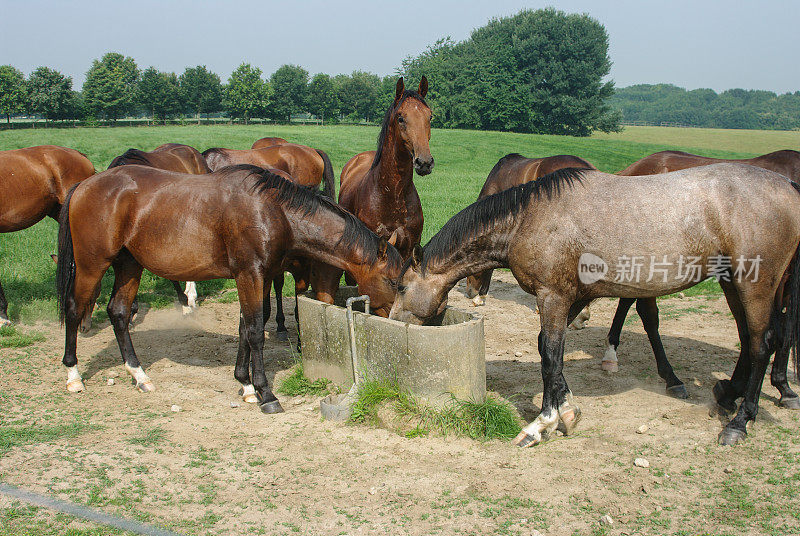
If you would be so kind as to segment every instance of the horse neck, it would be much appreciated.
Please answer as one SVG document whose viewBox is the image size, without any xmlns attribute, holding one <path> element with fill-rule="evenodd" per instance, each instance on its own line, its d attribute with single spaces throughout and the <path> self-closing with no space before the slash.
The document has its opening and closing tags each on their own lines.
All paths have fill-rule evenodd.
<svg viewBox="0 0 800 536">
<path fill-rule="evenodd" d="M 402 199 L 407 189 L 413 185 L 413 156 L 405 147 L 396 131 L 396 127 L 390 126 L 385 135 L 382 147 L 381 158 L 373 171 L 373 176 L 382 195 L 395 200 Z"/>
</svg>

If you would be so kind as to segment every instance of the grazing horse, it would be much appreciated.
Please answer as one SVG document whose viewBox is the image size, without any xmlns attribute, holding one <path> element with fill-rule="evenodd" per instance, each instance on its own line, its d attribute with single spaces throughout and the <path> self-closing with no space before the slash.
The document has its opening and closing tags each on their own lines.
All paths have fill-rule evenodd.
<svg viewBox="0 0 800 536">
<path fill-rule="evenodd" d="M 94 166 L 85 155 L 75 150 L 57 146 L 46 145 L 13 150 L 0 151 L 0 233 L 18 231 L 30 227 L 47 216 L 57 219 L 60 208 L 70 187 L 95 173 Z M 11 324 L 7 312 L 8 303 L 0 284 L 0 326 Z"/>
<path fill-rule="evenodd" d="M 212 148 L 202 152 L 210 168 L 215 171 L 229 165 L 250 164 L 258 167 L 279 169 L 287 173 L 296 184 L 314 189 L 322 184 L 321 194 L 334 200 L 335 190 L 335 177 L 330 159 L 324 151 L 297 144 L 291 144 L 283 140 L 284 144 L 248 150 L 237 150 L 221 148 Z M 299 259 L 287 260 L 287 269 L 292 274 L 295 281 L 295 317 L 297 320 L 297 296 L 307 290 L 311 269 L 309 264 Z M 288 340 L 288 331 L 285 325 L 285 316 L 283 310 L 283 300 L 284 272 L 280 272 L 272 282 L 276 295 L 276 334 L 278 339 L 284 341 Z"/>
<path fill-rule="evenodd" d="M 135 148 L 128 149 L 125 153 L 113 159 L 108 169 L 124 165 L 143 165 L 163 170 L 199 175 L 211 172 L 202 154 L 196 149 L 188 145 L 173 143 L 169 143 L 159 146 L 149 153 Z M 196 306 L 197 292 L 195 282 L 191 281 L 186 282 L 185 291 L 181 289 L 178 281 L 171 281 L 181 303 L 183 314 L 189 314 Z M 138 310 L 138 304 L 134 304 L 134 311 Z M 89 325 L 85 325 L 83 329 L 88 329 Z"/>
<path fill-rule="evenodd" d="M 735 408 L 735 399 L 744 396 L 744 401 L 719 436 L 720 444 L 734 444 L 746 438 L 746 424 L 756 417 L 762 381 L 771 353 L 797 347 L 800 324 L 800 211 L 800 187 L 777 173 L 740 164 L 720 164 L 659 175 L 625 178 L 594 171 L 566 169 L 482 199 L 453 216 L 423 249 L 417 248 L 404 266 L 390 318 L 420 324 L 443 312 L 449 290 L 464 276 L 490 268 L 509 267 L 522 288 L 537 297 L 541 326 L 538 342 L 544 386 L 541 413 L 515 438 L 515 445 L 536 445 L 554 431 L 560 419 L 569 433 L 581 417 L 562 372 L 566 327 L 584 306 L 598 297 L 649 298 L 673 293 L 692 286 L 712 275 L 717 275 L 736 321 L 743 351 L 730 380 L 718 382 L 713 391 L 721 409 Z M 634 258 L 650 260 L 650 277 L 635 269 Z M 612 202 L 623 209 L 609 213 L 606 209 Z M 656 275 L 652 267 L 653 259 L 659 261 Z"/>
<path fill-rule="evenodd" d="M 658 307 L 655 298 L 644 298 L 637 300 L 629 298 L 621 298 L 619 303 L 607 337 L 607 345 L 601 364 L 601 369 L 615 373 L 618 369 L 617 350 L 619 346 L 621 333 L 627 315 L 634 301 L 656 358 L 659 375 L 666 381 L 667 393 L 678 398 L 688 398 L 688 394 L 682 381 L 676 376 L 672 367 L 667 358 L 658 330 Z M 796 183 L 800 183 L 800 152 L 791 150 L 781 150 L 754 158 L 738 160 L 725 160 L 705 157 L 678 151 L 664 151 L 652 154 L 632 164 L 618 174 L 625 176 L 634 176 L 655 174 L 725 162 L 742 163 L 777 172 L 787 177 Z M 780 393 L 779 405 L 791 409 L 800 409 L 800 397 L 790 388 L 787 377 L 788 355 L 777 352 L 770 376 L 771 383 Z"/>
<path fill-rule="evenodd" d="M 540 178 L 557 170 L 566 168 L 589 169 L 597 169 L 592 164 L 581 158 L 570 155 L 559 155 L 541 158 L 528 158 L 516 153 L 511 153 L 501 158 L 491 170 L 478 196 L 478 200 L 518 185 Z M 484 305 L 491 281 L 493 270 L 487 270 L 481 273 L 468 276 L 466 280 L 466 293 L 476 307 Z"/>
<path fill-rule="evenodd" d="M 208 175 L 194 176 L 139 166 L 123 166 L 103 172 L 70 191 L 60 214 L 57 286 L 61 317 L 66 324 L 66 341 L 63 363 L 68 369 L 67 389 L 73 393 L 85 388 L 77 368 L 76 350 L 78 321 L 91 308 L 104 273 L 113 265 L 114 287 L 107 309 L 125 366 L 141 392 L 153 391 L 154 385 L 139 364 L 128 330 L 129 319 L 143 269 L 172 280 L 235 279 L 241 310 L 235 378 L 241 383 L 245 401 L 258 401 L 263 412 L 274 413 L 283 410 L 268 386 L 263 366 L 264 302 L 270 280 L 282 270 L 285 256 L 298 255 L 341 267 L 356 275 L 360 291 L 370 296 L 376 309 L 387 315 L 395 294 L 392 278 L 398 276 L 402 261 L 396 250 L 331 201 L 276 174 L 284 172 L 240 164 Z"/>
<path fill-rule="evenodd" d="M 265 137 L 260 139 L 253 143 L 251 149 L 256 149 L 266 147 L 271 147 L 271 146 L 288 144 L 289 142 L 283 138 L 277 137 Z"/>
</svg>

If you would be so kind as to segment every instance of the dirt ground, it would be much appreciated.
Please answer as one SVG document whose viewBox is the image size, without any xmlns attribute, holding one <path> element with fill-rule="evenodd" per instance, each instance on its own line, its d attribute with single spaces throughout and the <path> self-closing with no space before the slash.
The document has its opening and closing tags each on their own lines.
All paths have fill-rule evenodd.
<svg viewBox="0 0 800 536">
<path fill-rule="evenodd" d="M 565 376 L 584 414 L 577 434 L 527 449 L 517 449 L 508 442 L 433 436 L 409 439 L 386 430 L 321 421 L 317 398 L 280 398 L 287 412 L 269 416 L 240 401 L 233 372 L 237 343 L 238 304 L 206 301 L 192 318 L 182 318 L 177 308 L 141 312 L 132 334 L 134 345 L 157 390 L 147 395 L 135 392 L 122 366 L 111 326 L 104 321 L 78 340 L 79 365 L 88 390 L 69 396 L 61 360 L 64 333 L 56 323 L 21 328 L 45 334 L 46 340 L 26 349 L 0 349 L 0 425 L 17 431 L 18 440 L 0 459 L 0 480 L 191 534 L 538 534 L 799 534 L 800 528 L 800 419 L 798 413 L 775 406 L 777 390 L 765 384 L 758 417 L 745 444 L 731 449 L 715 445 L 722 420 L 709 416 L 712 383 L 731 373 L 739 349 L 734 322 L 722 297 L 661 300 L 661 331 L 668 356 L 690 392 L 689 401 L 667 397 L 646 337 L 634 313 L 623 331 L 618 374 L 603 373 L 598 366 L 616 303 L 610 299 L 595 302 L 587 329 L 567 333 Z M 540 322 L 531 308 L 534 299 L 520 290 L 508 272 L 498 272 L 484 308 L 488 388 L 513 401 L 527 421 L 535 417 L 541 400 L 540 360 L 535 346 Z M 265 352 L 270 377 L 290 369 L 294 358 L 286 344 L 275 341 L 272 321 Z M 450 305 L 468 309 L 462 283 L 451 292 Z M 649 469 L 633 466 L 637 456 L 649 460 Z M 0 497 L 0 511 L 18 507 Z M 599 523 L 604 514 L 612 518 L 611 526 Z M 40 510 L 36 515 L 48 523 L 48 514 Z"/>
</svg>

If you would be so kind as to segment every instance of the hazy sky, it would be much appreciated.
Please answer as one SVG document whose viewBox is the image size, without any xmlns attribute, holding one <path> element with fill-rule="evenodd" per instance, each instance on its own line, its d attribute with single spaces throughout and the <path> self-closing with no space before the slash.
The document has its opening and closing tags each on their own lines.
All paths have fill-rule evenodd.
<svg viewBox="0 0 800 536">
<path fill-rule="evenodd" d="M 261 68 L 268 75 L 283 63 L 297 63 L 311 72 L 348 73 L 356 69 L 391 75 L 405 56 L 417 54 L 444 35 L 460 41 L 493 17 L 513 14 L 523 8 L 555 7 L 568 12 L 586 12 L 604 24 L 610 36 L 611 77 L 619 87 L 640 83 L 670 82 L 688 88 L 708 87 L 718 90 L 739 87 L 783 92 L 800 90 L 800 72 L 797 53 L 800 49 L 800 0 L 725 1 L 567 0 L 533 1 L 499 0 L 480 1 L 428 0 L 373 1 L 263 0 L 194 0 L 70 1 L 0 0 L 0 64 L 13 64 L 28 74 L 39 65 L 51 66 L 73 77 L 77 89 L 82 83 L 92 60 L 111 50 L 134 57 L 141 69 L 151 65 L 161 70 L 180 72 L 187 66 L 204 64 L 225 79 L 243 60 Z"/>
</svg>

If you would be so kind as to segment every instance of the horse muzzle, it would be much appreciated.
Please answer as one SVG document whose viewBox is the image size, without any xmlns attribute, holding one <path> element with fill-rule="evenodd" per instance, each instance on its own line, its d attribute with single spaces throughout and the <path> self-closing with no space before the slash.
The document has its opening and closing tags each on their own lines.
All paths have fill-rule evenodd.
<svg viewBox="0 0 800 536">
<path fill-rule="evenodd" d="M 414 168 L 417 174 L 421 176 L 425 176 L 431 173 L 433 169 L 434 165 L 434 160 L 432 156 L 429 156 L 426 158 L 415 157 L 413 162 Z"/>
</svg>

